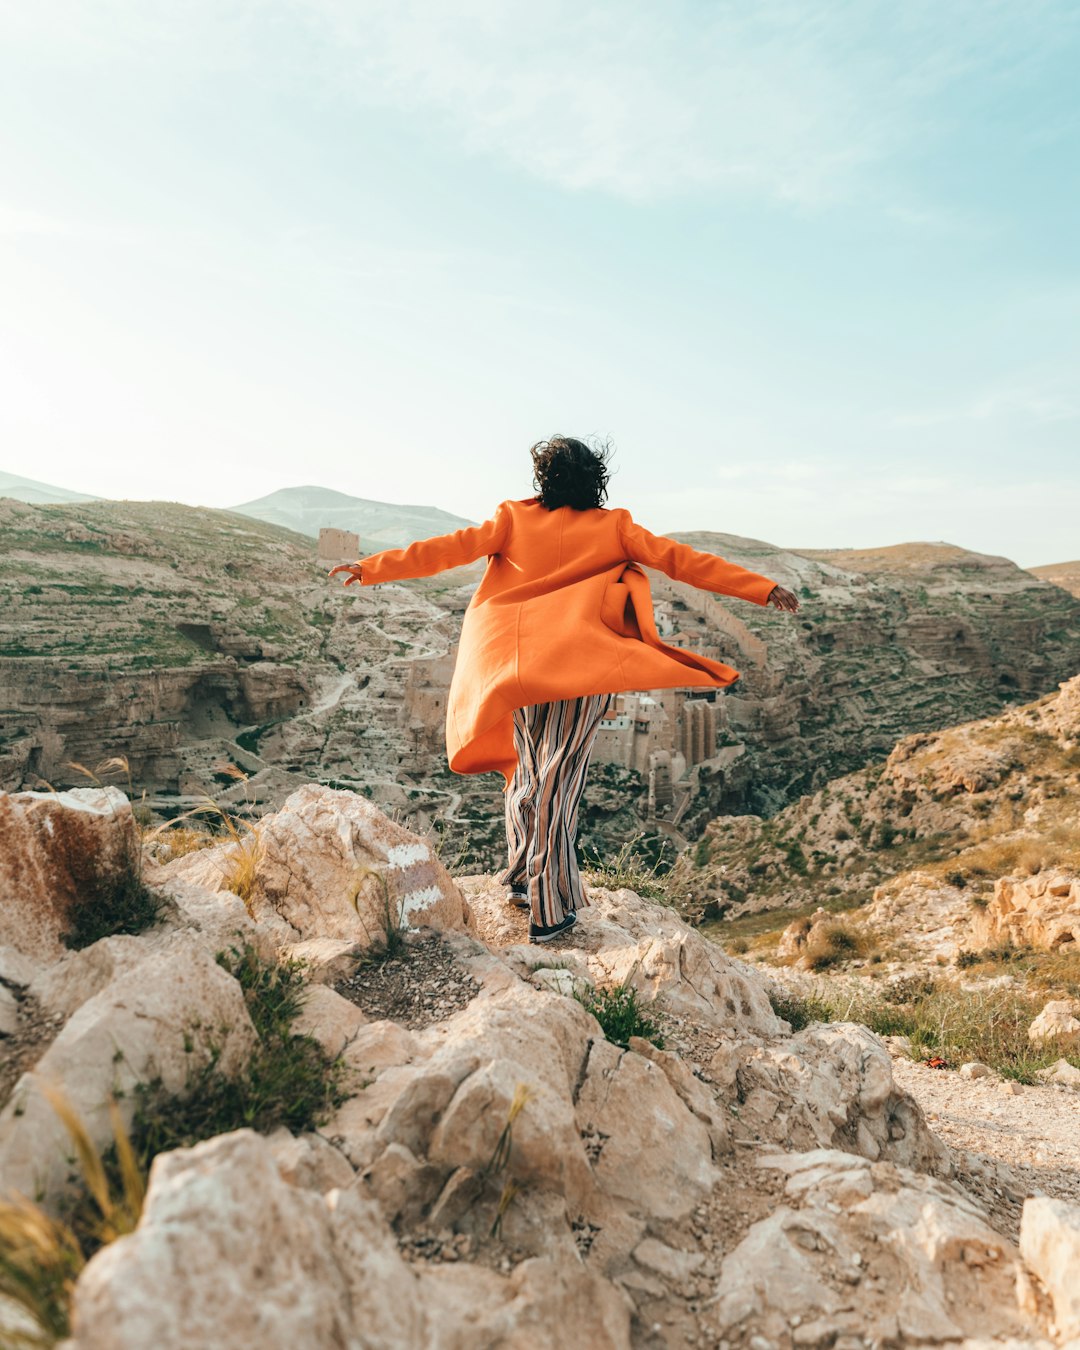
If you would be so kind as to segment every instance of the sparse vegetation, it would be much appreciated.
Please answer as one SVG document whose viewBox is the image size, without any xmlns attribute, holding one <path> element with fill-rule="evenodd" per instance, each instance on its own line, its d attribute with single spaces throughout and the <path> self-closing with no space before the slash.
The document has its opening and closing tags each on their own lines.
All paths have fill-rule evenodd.
<svg viewBox="0 0 1080 1350">
<path fill-rule="evenodd" d="M 525 1084 L 517 1083 L 503 1128 L 496 1143 L 492 1156 L 482 1173 L 485 1180 L 504 1175 L 510 1161 L 513 1139 L 513 1128 L 517 1118 L 533 1096 L 533 1091 Z M 490 1237 L 494 1239 L 501 1237 L 502 1224 L 509 1207 L 520 1188 L 514 1178 L 505 1178 L 501 1190 L 495 1216 L 490 1231 Z"/>
<path fill-rule="evenodd" d="M 145 885 L 142 879 L 140 860 L 136 857 L 125 857 L 115 870 L 97 873 L 85 883 L 78 902 L 72 909 L 69 928 L 63 938 L 65 945 L 74 949 L 82 949 L 107 936 L 139 933 L 152 926 L 159 919 L 164 903 L 162 898 Z"/>
<path fill-rule="evenodd" d="M 222 1133 L 245 1127 L 266 1133 L 281 1125 L 298 1134 L 318 1127 L 345 1099 L 346 1067 L 341 1059 L 331 1059 L 314 1038 L 293 1033 L 292 1026 L 304 1003 L 305 985 L 300 962 L 266 962 L 250 945 L 218 955 L 219 963 L 239 981 L 259 1040 L 247 1065 L 234 1078 L 226 1077 L 215 1058 L 193 1073 L 182 1096 L 172 1095 L 158 1078 L 135 1086 L 135 1107 L 131 1132 L 131 1149 L 139 1170 L 145 1174 L 157 1153 L 193 1145 Z M 122 1160 L 115 1146 L 104 1154 L 105 1169 L 113 1183 L 122 1175 Z"/>
<path fill-rule="evenodd" d="M 389 885 L 385 873 L 364 867 L 357 875 L 350 900 L 360 918 L 359 897 L 365 884 L 372 880 L 381 888 L 382 904 L 383 931 L 377 938 L 368 933 L 369 943 L 364 959 L 369 962 L 384 963 L 408 956 L 407 930 L 404 924 L 403 904 L 398 906 L 396 912 L 392 903 Z"/>
<path fill-rule="evenodd" d="M 1061 1058 L 1060 1047 L 1034 1048 L 1027 1038 L 1028 1029 L 1042 1002 L 1017 989 L 996 987 L 979 990 L 962 989 L 953 981 L 922 978 L 912 990 L 907 1001 L 898 1002 L 862 984 L 851 981 L 817 981 L 808 992 L 786 990 L 772 996 L 774 1009 L 797 1029 L 816 1021 L 852 1021 L 864 1024 L 879 1035 L 904 1035 L 910 1040 L 915 1057 L 938 1055 L 954 1068 L 969 1060 L 982 1061 L 1004 1077 L 1034 1083 L 1036 1071 Z M 1080 1057 L 1065 1056 L 1080 1068 Z"/>
<path fill-rule="evenodd" d="M 619 985 L 597 988 L 579 996 L 579 1001 L 599 1022 L 606 1038 L 614 1044 L 626 1048 L 630 1038 L 635 1036 L 649 1041 L 658 1048 L 663 1048 L 664 1043 L 659 1023 L 644 1013 L 635 989 L 626 983 Z"/>
<path fill-rule="evenodd" d="M 664 882 L 666 871 L 660 858 L 648 863 L 642 855 L 641 846 L 643 836 L 639 834 L 624 843 L 616 854 L 606 861 L 597 854 L 588 857 L 583 849 L 584 877 L 588 884 L 609 889 L 630 889 L 643 898 L 671 904 L 669 891 Z"/>
<path fill-rule="evenodd" d="M 809 935 L 803 954 L 808 970 L 820 971 L 860 956 L 867 955 L 872 944 L 864 930 L 838 920 L 819 924 L 809 930 Z"/>
</svg>

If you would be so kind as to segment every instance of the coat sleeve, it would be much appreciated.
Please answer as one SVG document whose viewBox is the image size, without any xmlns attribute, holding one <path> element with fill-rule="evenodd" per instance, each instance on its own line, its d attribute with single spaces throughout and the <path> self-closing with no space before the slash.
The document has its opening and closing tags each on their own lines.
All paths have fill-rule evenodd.
<svg viewBox="0 0 1080 1350">
<path fill-rule="evenodd" d="M 765 605 L 776 583 L 769 578 L 743 568 L 716 555 L 699 551 L 665 536 L 657 536 L 637 524 L 625 510 L 617 512 L 619 534 L 628 559 L 656 569 L 675 579 L 707 591 L 729 595 Z"/>
<path fill-rule="evenodd" d="M 492 518 L 477 526 L 419 541 L 403 549 L 386 550 L 358 560 L 362 569 L 361 584 L 366 585 L 428 576 L 469 563 L 483 556 L 498 552 L 504 543 L 510 524 L 509 513 L 501 503 Z"/>
</svg>

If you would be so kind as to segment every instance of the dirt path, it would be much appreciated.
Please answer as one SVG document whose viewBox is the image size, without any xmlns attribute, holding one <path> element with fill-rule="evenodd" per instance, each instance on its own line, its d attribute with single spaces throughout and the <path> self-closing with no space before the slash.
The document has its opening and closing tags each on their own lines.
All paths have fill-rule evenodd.
<svg viewBox="0 0 1080 1350">
<path fill-rule="evenodd" d="M 893 1059 L 894 1079 L 920 1104 L 932 1128 L 953 1152 L 958 1181 L 977 1196 L 991 1211 L 998 1225 L 1015 1239 L 1024 1198 L 1041 1194 L 1080 1202 L 1080 1092 L 1048 1085 L 1022 1086 L 1015 1096 L 1001 1080 L 990 1078 L 968 1081 L 953 1072 L 934 1070 L 905 1058 Z"/>
</svg>

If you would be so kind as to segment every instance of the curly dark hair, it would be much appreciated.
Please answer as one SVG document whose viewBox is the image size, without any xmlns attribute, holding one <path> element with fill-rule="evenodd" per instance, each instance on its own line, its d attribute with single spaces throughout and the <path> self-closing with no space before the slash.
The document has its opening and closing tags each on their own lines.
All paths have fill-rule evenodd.
<svg viewBox="0 0 1080 1350">
<path fill-rule="evenodd" d="M 594 448 L 579 440 L 561 436 L 554 436 L 533 446 L 530 452 L 533 464 L 533 482 L 541 505 L 550 511 L 565 505 L 581 511 L 598 507 L 606 501 L 609 476 L 607 465 L 611 452 L 610 445 L 603 443 Z"/>
</svg>

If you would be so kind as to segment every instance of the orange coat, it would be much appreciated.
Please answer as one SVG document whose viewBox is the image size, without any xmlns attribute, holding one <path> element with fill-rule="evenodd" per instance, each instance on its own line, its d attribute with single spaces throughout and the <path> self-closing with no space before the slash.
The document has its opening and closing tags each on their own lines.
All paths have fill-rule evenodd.
<svg viewBox="0 0 1080 1350">
<path fill-rule="evenodd" d="M 488 556 L 487 569 L 465 612 L 447 707 L 446 742 L 450 769 L 462 774 L 501 771 L 509 784 L 516 763 L 511 713 L 517 707 L 597 693 L 682 687 L 724 687 L 740 677 L 727 665 L 662 642 L 657 632 L 647 576 L 637 564 L 643 564 L 696 587 L 765 604 L 775 582 L 741 567 L 642 528 L 625 509 L 547 510 L 534 498 L 501 502 L 492 519 L 479 525 L 361 559 L 363 585 L 431 575 Z"/>
</svg>

